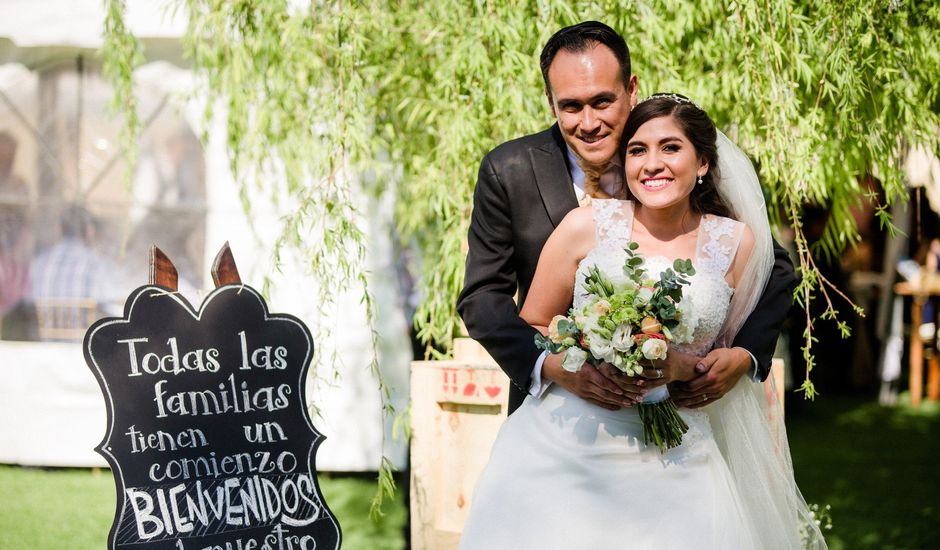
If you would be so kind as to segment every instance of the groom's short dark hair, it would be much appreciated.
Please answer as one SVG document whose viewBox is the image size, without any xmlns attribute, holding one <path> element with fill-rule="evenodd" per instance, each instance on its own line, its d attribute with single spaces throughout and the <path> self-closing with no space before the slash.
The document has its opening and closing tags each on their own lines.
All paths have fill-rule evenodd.
<svg viewBox="0 0 940 550">
<path fill-rule="evenodd" d="M 548 74 L 549 68 L 556 55 L 559 51 L 582 52 L 599 44 L 606 46 L 613 52 L 621 68 L 621 75 L 625 89 L 629 88 L 629 83 L 631 75 L 631 64 L 629 50 L 623 37 L 606 24 L 595 21 L 585 21 L 559 30 L 548 40 L 542 50 L 540 57 L 540 66 L 545 85 L 546 93 L 551 94 L 551 89 Z"/>
</svg>

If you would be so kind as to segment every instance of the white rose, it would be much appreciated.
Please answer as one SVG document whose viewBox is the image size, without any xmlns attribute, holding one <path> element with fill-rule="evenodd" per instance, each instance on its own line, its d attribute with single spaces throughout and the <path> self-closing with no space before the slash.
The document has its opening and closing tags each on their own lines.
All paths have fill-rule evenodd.
<svg viewBox="0 0 940 550">
<path fill-rule="evenodd" d="M 615 330 L 611 339 L 611 344 L 616 351 L 625 352 L 632 348 L 634 342 L 632 336 L 632 328 L 628 325 L 620 325 Z"/>
<path fill-rule="evenodd" d="M 583 364 L 587 359 L 587 352 L 579 348 L 574 347 L 567 350 L 562 363 L 562 368 L 567 371 L 576 373 L 580 370 Z"/>
<path fill-rule="evenodd" d="M 589 347 L 592 354 L 596 358 L 604 360 L 608 362 L 612 362 L 614 354 L 614 349 L 610 341 L 597 336 L 594 336 L 589 339 Z"/>
<path fill-rule="evenodd" d="M 653 289 L 646 287 L 641 287 L 637 293 L 634 300 L 634 304 L 637 306 L 644 306 L 648 304 L 651 299 L 653 295 Z"/>
<path fill-rule="evenodd" d="M 665 359 L 667 355 L 668 347 L 667 343 L 663 340 L 655 338 L 649 338 L 644 341 L 641 347 L 641 352 L 646 359 L 653 360 L 658 360 Z"/>
</svg>

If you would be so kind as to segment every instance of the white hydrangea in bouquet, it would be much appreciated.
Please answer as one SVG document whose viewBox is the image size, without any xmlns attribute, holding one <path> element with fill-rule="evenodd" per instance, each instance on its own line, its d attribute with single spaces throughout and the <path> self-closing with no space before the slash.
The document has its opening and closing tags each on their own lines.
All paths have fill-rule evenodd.
<svg viewBox="0 0 940 550">
<path fill-rule="evenodd" d="M 571 309 L 567 316 L 555 315 L 548 328 L 548 335 L 536 335 L 535 342 L 538 347 L 553 353 L 567 352 L 561 367 L 576 373 L 585 362 L 596 366 L 605 361 L 631 377 L 642 374 L 644 360 L 655 362 L 667 358 L 669 343 L 690 343 L 694 329 L 690 300 L 682 300 L 682 290 L 695 272 L 690 260 L 678 259 L 655 280 L 649 277 L 642 257 L 635 254 L 638 244 L 632 241 L 626 249 L 627 256 L 623 268 L 627 281 L 614 283 L 595 266 L 590 267 L 582 287 L 588 296 L 581 307 Z M 649 393 L 638 407 L 644 427 L 644 439 L 647 444 L 655 443 L 662 452 L 679 445 L 688 427 L 679 415 L 676 407 L 664 386 Z"/>
</svg>

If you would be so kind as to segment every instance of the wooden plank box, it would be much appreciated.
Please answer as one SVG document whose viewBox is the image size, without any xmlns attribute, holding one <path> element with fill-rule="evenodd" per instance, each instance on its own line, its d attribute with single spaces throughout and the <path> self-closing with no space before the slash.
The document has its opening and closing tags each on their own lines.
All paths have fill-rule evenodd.
<svg viewBox="0 0 940 550">
<path fill-rule="evenodd" d="M 455 361 L 415 361 L 411 367 L 412 432 L 411 445 L 411 479 L 410 490 L 412 550 L 455 550 L 471 503 L 473 490 L 482 470 L 489 458 L 491 447 L 506 416 L 510 380 L 475 341 L 466 340 L 455 346 Z"/>
</svg>

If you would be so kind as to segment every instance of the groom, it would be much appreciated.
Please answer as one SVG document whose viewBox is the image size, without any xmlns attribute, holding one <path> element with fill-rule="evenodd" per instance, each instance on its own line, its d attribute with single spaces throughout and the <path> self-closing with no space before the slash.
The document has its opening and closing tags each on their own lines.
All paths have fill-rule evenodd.
<svg viewBox="0 0 940 550">
<path fill-rule="evenodd" d="M 457 306 L 471 337 L 480 342 L 512 380 L 508 412 L 514 411 L 529 393 L 539 397 L 552 382 L 604 408 L 613 409 L 634 404 L 650 381 L 619 377 L 609 364 L 597 369 L 586 363 L 577 374 L 561 369 L 561 356 L 544 353 L 534 346 L 536 331 L 517 315 L 527 295 L 541 251 L 550 233 L 584 196 L 584 173 L 578 164 L 610 168 L 601 176 L 600 185 L 609 192 L 623 186 L 623 169 L 617 160 L 620 138 L 629 112 L 637 103 L 637 77 L 631 74 L 629 51 L 623 38 L 608 26 L 598 22 L 585 22 L 559 30 L 546 44 L 539 59 L 547 98 L 557 123 L 545 131 L 502 144 L 483 157 L 474 194 L 465 282 Z M 755 309 L 738 334 L 730 351 L 712 352 L 703 358 L 672 352 L 661 367 L 668 369 L 678 361 L 694 367 L 698 377 L 688 382 L 671 384 L 670 392 L 678 406 L 697 407 L 724 396 L 743 374 L 762 381 L 767 376 L 777 336 L 790 305 L 795 276 L 787 253 L 775 242 L 775 263 L 772 275 Z M 663 376 L 662 371 L 647 369 L 651 376 Z M 512 297 L 518 293 L 518 308 Z"/>
</svg>

